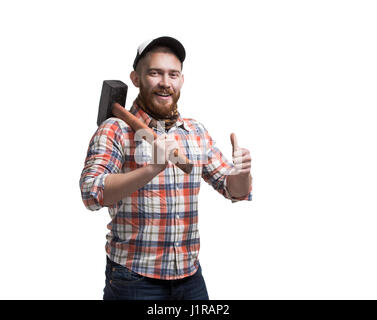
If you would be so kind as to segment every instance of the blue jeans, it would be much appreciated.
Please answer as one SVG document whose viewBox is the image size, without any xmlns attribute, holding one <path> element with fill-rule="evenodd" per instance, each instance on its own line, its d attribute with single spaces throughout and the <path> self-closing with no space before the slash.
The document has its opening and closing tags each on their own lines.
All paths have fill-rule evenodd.
<svg viewBox="0 0 377 320">
<path fill-rule="evenodd" d="M 203 278 L 200 265 L 198 271 L 193 275 L 182 279 L 174 280 L 161 280 L 142 276 L 114 262 L 107 258 L 106 271 L 106 281 L 103 298 L 105 300 L 209 300 L 204 278 Z"/>
</svg>

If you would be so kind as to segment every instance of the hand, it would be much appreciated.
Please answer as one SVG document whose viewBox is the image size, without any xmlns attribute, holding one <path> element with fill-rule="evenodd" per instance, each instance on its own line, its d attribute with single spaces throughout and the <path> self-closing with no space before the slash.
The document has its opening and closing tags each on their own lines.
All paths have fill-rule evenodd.
<svg viewBox="0 0 377 320">
<path fill-rule="evenodd" d="M 173 136 L 165 134 L 163 134 L 158 136 L 158 138 L 153 141 L 152 148 L 153 151 L 152 164 L 156 165 L 162 168 L 163 170 L 167 165 L 169 160 L 173 160 L 174 156 L 174 152 L 173 151 L 178 148 L 178 144 L 176 140 Z"/>
<path fill-rule="evenodd" d="M 251 158 L 249 150 L 245 148 L 240 148 L 235 134 L 231 133 L 230 137 L 232 145 L 232 153 L 233 163 L 235 168 L 236 169 L 232 170 L 231 175 L 246 175 L 250 174 L 251 166 Z"/>
</svg>

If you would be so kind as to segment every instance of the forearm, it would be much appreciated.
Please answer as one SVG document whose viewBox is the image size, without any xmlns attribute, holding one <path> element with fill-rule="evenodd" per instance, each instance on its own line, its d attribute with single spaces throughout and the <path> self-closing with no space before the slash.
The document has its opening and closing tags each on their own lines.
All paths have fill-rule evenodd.
<svg viewBox="0 0 377 320">
<path fill-rule="evenodd" d="M 249 192 L 251 187 L 252 179 L 250 172 L 249 174 L 228 175 L 226 179 L 227 179 L 227 186 L 228 190 L 232 197 L 237 197 L 235 198 L 246 196 Z"/>
<path fill-rule="evenodd" d="M 111 206 L 125 197 L 131 194 L 144 186 L 162 171 L 163 171 L 165 167 L 160 165 L 149 164 L 149 165 L 134 170 L 126 173 L 110 174 L 106 177 L 104 185 L 104 195 L 103 202 L 104 206 Z"/>
</svg>

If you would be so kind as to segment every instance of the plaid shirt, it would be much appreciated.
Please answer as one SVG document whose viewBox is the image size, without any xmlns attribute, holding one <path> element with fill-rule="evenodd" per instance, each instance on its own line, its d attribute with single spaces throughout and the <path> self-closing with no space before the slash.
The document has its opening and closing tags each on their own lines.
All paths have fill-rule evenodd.
<svg viewBox="0 0 377 320">
<path fill-rule="evenodd" d="M 194 164 L 191 174 L 187 174 L 171 163 L 159 174 L 143 187 L 108 208 L 111 220 L 107 227 L 110 231 L 107 235 L 106 252 L 111 260 L 126 267 L 135 272 L 144 276 L 161 279 L 179 279 L 194 274 L 198 267 L 198 256 L 200 245 L 198 226 L 198 195 L 202 178 L 226 198 L 234 202 L 241 200 L 251 200 L 251 187 L 247 196 L 240 198 L 231 198 L 226 186 L 226 177 L 233 166 L 222 154 L 202 124 L 192 119 L 179 118 L 175 125 L 167 133 L 174 134 L 181 149 Z M 83 202 L 89 210 L 97 210 L 103 207 L 103 194 L 105 179 L 108 174 L 124 173 L 146 165 L 151 159 L 151 146 L 146 141 L 137 139 L 133 130 L 122 120 L 115 118 L 109 118 L 100 125 L 90 142 L 80 181 L 80 185 Z M 152 119 L 146 113 L 136 106 L 134 114 L 148 125 Z M 165 133 L 155 128 L 157 135 Z"/>
</svg>

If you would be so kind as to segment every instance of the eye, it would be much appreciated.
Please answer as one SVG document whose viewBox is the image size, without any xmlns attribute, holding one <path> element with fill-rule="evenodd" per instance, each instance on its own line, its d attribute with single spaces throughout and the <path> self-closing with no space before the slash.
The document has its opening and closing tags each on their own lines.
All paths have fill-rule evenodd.
<svg viewBox="0 0 377 320">
<path fill-rule="evenodd" d="M 178 77 L 179 76 L 178 73 L 172 73 L 171 72 L 170 77 L 174 79 Z"/>
<path fill-rule="evenodd" d="M 157 71 L 152 70 L 152 71 L 149 72 L 149 75 L 153 76 L 157 76 L 158 75 Z"/>
</svg>

